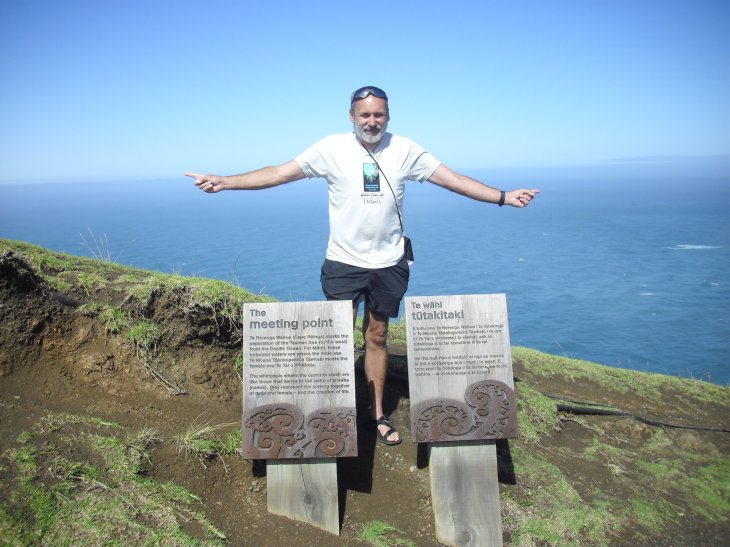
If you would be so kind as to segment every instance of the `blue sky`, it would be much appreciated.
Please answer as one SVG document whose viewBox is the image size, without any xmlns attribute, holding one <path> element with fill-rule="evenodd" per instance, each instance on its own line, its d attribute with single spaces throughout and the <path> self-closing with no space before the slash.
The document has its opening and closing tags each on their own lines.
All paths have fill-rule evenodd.
<svg viewBox="0 0 730 547">
<path fill-rule="evenodd" d="M 730 157 L 730 2 L 705 0 L 639 0 L 522 2 L 462 1 L 335 2 L 129 1 L 124 2 L 8 0 L 0 4 L 0 181 L 17 180 L 107 178 L 173 178 L 188 170 L 226 174 L 286 161 L 327 133 L 349 131 L 348 102 L 350 91 L 364 84 L 380 85 L 390 94 L 391 131 L 411 137 L 453 168 L 569 166 L 684 158 Z"/>
</svg>

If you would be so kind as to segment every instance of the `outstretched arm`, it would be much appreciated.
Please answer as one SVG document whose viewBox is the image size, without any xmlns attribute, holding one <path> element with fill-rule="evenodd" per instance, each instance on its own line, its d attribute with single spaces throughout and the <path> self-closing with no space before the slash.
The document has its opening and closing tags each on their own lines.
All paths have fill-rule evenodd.
<svg viewBox="0 0 730 547">
<path fill-rule="evenodd" d="M 431 176 L 428 180 L 433 183 L 446 189 L 475 200 L 492 203 L 500 203 L 501 191 L 495 188 L 486 185 L 474 179 L 454 172 L 442 163 Z M 504 204 L 510 205 L 516 207 L 524 207 L 541 191 L 537 189 L 518 189 L 505 192 Z"/>
<path fill-rule="evenodd" d="M 304 174 L 296 161 L 291 160 L 278 166 L 271 166 L 237 175 L 226 176 L 208 175 L 186 172 L 185 176 L 194 178 L 194 184 L 199 188 L 210 194 L 224 190 L 255 190 L 268 188 L 305 178 Z"/>
</svg>

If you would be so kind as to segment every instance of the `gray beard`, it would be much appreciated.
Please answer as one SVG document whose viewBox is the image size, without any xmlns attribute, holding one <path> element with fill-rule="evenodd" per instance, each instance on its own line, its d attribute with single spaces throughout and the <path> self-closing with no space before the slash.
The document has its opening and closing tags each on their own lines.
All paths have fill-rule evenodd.
<svg viewBox="0 0 730 547">
<path fill-rule="evenodd" d="M 376 134 L 366 132 L 364 128 L 354 123 L 353 124 L 354 133 L 358 139 L 367 144 L 375 144 L 381 141 L 386 131 L 388 123 L 386 122 L 380 126 L 380 131 Z"/>
</svg>

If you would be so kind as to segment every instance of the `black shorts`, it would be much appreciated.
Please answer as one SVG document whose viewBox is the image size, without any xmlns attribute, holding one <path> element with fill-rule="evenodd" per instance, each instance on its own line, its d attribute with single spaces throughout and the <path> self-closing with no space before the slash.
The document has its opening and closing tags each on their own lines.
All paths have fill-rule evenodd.
<svg viewBox="0 0 730 547">
<path fill-rule="evenodd" d="M 405 254 L 398 264 L 390 267 L 375 269 L 362 268 L 326 259 L 321 269 L 321 281 L 323 292 L 328 300 L 351 300 L 355 304 L 365 300 L 370 311 L 376 315 L 394 317 L 398 315 L 400 303 L 407 289 L 410 271 Z"/>
</svg>

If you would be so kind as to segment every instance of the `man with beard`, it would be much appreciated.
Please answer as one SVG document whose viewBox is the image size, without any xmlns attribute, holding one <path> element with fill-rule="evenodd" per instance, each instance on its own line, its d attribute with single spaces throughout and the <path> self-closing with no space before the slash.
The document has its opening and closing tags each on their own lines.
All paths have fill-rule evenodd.
<svg viewBox="0 0 730 547">
<path fill-rule="evenodd" d="M 478 201 L 524 208 L 540 190 L 521 189 L 504 192 L 454 172 L 413 141 L 386 132 L 389 119 L 388 97 L 384 91 L 374 86 L 365 86 L 351 94 L 350 117 L 354 132 L 325 137 L 295 158 L 281 165 L 267 167 L 238 175 L 222 176 L 187 173 L 201 190 L 212 193 L 224 190 L 252 190 L 268 188 L 305 178 L 324 178 L 328 181 L 330 234 L 325 260 L 321 270 L 321 280 L 323 291 L 328 300 L 352 300 L 355 319 L 361 302 L 365 302 L 363 324 L 365 347 L 365 372 L 368 383 L 371 416 L 379 441 L 387 445 L 399 444 L 403 439 L 384 416 L 383 397 L 387 368 L 387 336 L 389 317 L 396 317 L 409 280 L 408 245 L 404 236 L 401 212 L 406 180 L 429 181 L 446 189 Z"/>
</svg>

